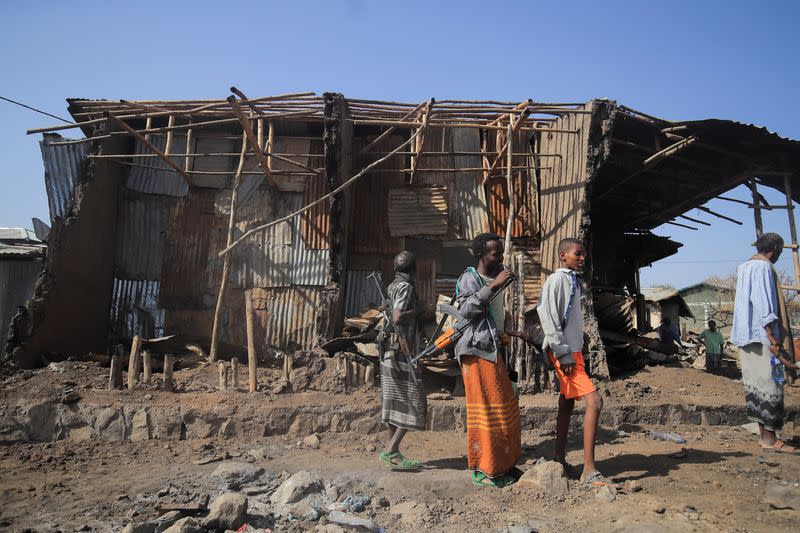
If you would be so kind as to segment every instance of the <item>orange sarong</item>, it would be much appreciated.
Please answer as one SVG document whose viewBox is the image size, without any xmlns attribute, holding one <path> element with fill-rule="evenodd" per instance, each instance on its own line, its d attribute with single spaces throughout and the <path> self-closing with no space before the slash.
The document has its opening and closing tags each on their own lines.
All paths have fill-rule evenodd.
<svg viewBox="0 0 800 533">
<path fill-rule="evenodd" d="M 496 363 L 473 356 L 463 355 L 461 359 L 462 372 L 466 393 L 468 453 L 468 464 L 470 469 L 479 470 L 491 478 L 509 472 L 518 462 L 521 452 L 521 429 L 519 404 L 504 364 L 500 356 Z"/>
</svg>

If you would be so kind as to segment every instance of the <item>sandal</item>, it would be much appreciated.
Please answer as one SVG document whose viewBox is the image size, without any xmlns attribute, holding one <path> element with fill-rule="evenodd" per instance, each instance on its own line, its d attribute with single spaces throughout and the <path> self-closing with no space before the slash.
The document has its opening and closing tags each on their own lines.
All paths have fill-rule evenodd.
<svg viewBox="0 0 800 533">
<path fill-rule="evenodd" d="M 616 485 L 609 480 L 598 471 L 596 470 L 581 478 L 582 483 L 590 485 L 594 487 L 608 487 L 612 493 L 616 494 Z"/>
<path fill-rule="evenodd" d="M 476 469 L 472 474 L 472 483 L 478 486 L 487 487 L 502 488 L 512 484 L 516 481 L 513 476 L 506 474 L 501 475 L 494 478 L 491 478 L 484 473 Z"/>
<path fill-rule="evenodd" d="M 783 441 L 779 441 L 780 445 L 776 447 L 774 446 L 765 447 L 761 447 L 762 451 L 769 453 L 773 453 L 793 455 L 800 455 L 800 449 L 790 445 Z"/>
<path fill-rule="evenodd" d="M 419 470 L 422 466 L 422 462 L 407 459 L 399 452 L 390 453 L 383 451 L 379 456 L 382 462 L 383 462 L 393 470 Z"/>
</svg>

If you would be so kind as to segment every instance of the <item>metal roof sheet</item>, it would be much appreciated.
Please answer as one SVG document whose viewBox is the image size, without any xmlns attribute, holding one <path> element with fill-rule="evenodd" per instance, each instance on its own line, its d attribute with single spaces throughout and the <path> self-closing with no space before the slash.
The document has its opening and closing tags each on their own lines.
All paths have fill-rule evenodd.
<svg viewBox="0 0 800 533">
<path fill-rule="evenodd" d="M 389 196 L 388 221 L 391 236 L 436 235 L 446 235 L 448 228 L 448 187 L 438 186 L 433 187 L 405 188 L 389 189 Z"/>
<path fill-rule="evenodd" d="M 90 145 L 86 143 L 67 145 L 52 145 L 51 143 L 66 140 L 58 134 L 46 134 L 40 144 L 45 171 L 45 184 L 48 198 L 51 220 L 63 217 L 72 198 L 75 184 L 83 171 L 87 161 L 86 157 Z"/>
</svg>

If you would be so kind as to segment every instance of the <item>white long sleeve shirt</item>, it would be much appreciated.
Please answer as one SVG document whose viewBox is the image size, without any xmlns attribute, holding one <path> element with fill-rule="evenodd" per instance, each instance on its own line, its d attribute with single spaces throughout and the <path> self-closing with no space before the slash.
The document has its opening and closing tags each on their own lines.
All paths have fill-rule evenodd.
<svg viewBox="0 0 800 533">
<path fill-rule="evenodd" d="M 543 331 L 545 336 L 542 347 L 545 352 L 551 351 L 561 364 L 571 364 L 575 362 L 572 353 L 583 351 L 583 335 L 584 325 L 581 304 L 581 290 L 580 285 L 577 281 L 575 272 L 566 268 L 560 268 L 547 278 L 542 288 L 542 293 L 537 309 Z M 566 322 L 562 327 L 569 305 L 574 283 L 575 289 L 569 314 L 566 318 Z"/>
</svg>

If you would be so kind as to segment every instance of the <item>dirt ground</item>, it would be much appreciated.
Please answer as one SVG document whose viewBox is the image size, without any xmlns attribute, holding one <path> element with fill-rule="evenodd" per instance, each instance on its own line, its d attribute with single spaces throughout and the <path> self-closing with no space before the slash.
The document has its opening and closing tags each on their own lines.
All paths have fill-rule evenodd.
<svg viewBox="0 0 800 533">
<path fill-rule="evenodd" d="M 588 528 L 598 531 L 798 531 L 800 511 L 774 509 L 764 501 L 766 485 L 776 481 L 800 482 L 800 457 L 763 453 L 752 435 L 740 426 L 683 425 L 664 427 L 625 424 L 601 429 L 597 449 L 598 468 L 623 488 L 612 502 L 596 498 L 596 490 L 571 479 L 566 494 L 546 494 L 529 484 L 519 483 L 500 490 L 473 486 L 467 472 L 465 434 L 457 431 L 411 432 L 403 444 L 406 456 L 426 462 L 423 471 L 403 473 L 388 471 L 377 458 L 386 434 L 320 433 L 318 447 L 296 436 L 127 442 L 65 441 L 0 445 L 0 528 L 4 531 L 120 531 L 127 522 L 140 523 L 158 517 L 158 502 L 194 502 L 204 493 L 213 498 L 222 491 L 214 471 L 222 464 L 245 463 L 266 470 L 258 483 L 269 488 L 264 493 L 249 496 L 251 526 L 279 531 L 337 531 L 296 511 L 291 514 L 274 508 L 268 496 L 288 476 L 304 468 L 319 476 L 328 490 L 306 500 L 324 507 L 337 496 L 368 496 L 372 502 L 357 515 L 370 518 L 387 531 L 503 531 L 510 526 L 520 526 L 519 531 L 567 532 Z M 714 376 L 682 367 L 651 367 L 603 385 L 607 408 L 616 405 L 687 403 L 702 405 L 742 405 L 741 384 L 731 377 Z M 67 389 L 76 388 L 84 401 L 102 401 L 110 395 L 128 395 L 128 401 L 151 393 L 145 391 L 105 392 L 104 368 L 82 363 L 61 371 L 43 370 L 21 379 L 17 374 L 3 383 L 0 405 L 9 405 L 23 396 L 60 396 Z M 184 371 L 176 380 L 187 392 L 171 396 L 171 401 L 212 403 L 219 393 L 203 392 L 214 387 L 215 371 L 211 368 Z M 523 432 L 522 471 L 531 468 L 536 459 L 552 457 L 554 423 Z M 321 401 L 330 393 L 259 395 L 258 401 L 283 403 Z M 336 396 L 342 404 L 378 402 L 377 389 Z M 651 440 L 649 430 L 660 429 L 681 434 L 689 442 L 684 445 Z M 556 395 L 546 394 L 523 398 L 522 405 L 556 406 Z M 571 435 L 568 462 L 581 465 L 580 432 Z M 800 386 L 787 389 L 787 406 L 800 404 Z M 783 437 L 797 438 L 795 426 L 789 423 Z M 222 459 L 206 464 L 196 464 L 206 458 Z M 243 393 L 233 398 L 254 402 Z"/>
</svg>

